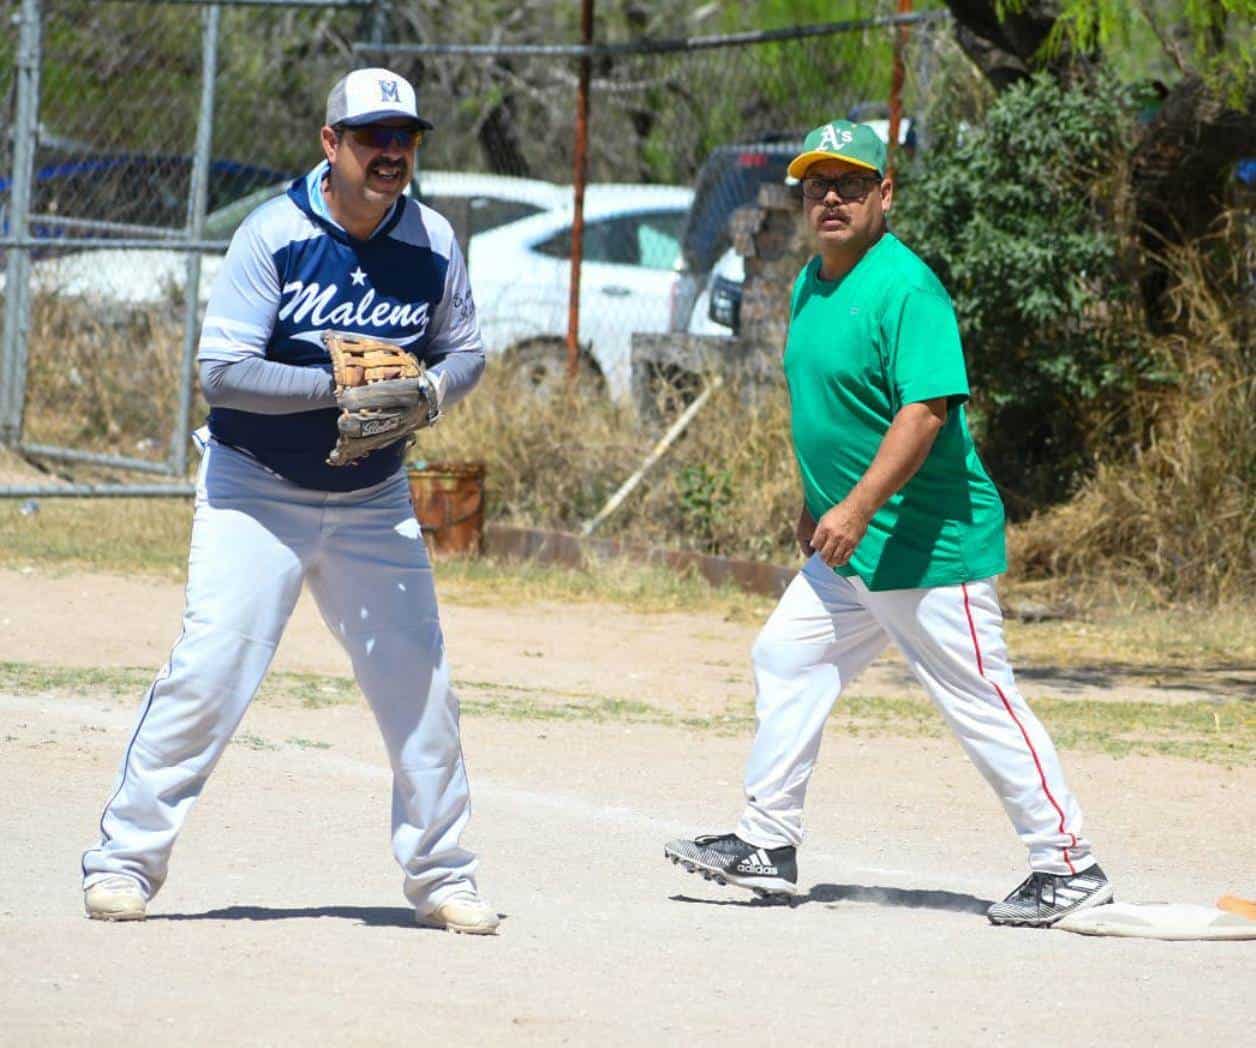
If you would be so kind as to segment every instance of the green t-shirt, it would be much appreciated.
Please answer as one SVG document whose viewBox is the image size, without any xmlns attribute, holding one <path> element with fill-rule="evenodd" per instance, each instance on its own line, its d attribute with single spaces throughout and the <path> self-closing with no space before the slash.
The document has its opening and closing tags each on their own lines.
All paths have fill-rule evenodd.
<svg viewBox="0 0 1256 1048">
<path fill-rule="evenodd" d="M 945 586 L 992 576 L 1006 570 L 1003 508 L 998 492 L 982 466 L 967 427 L 963 405 L 969 393 L 957 322 L 949 296 L 928 266 L 888 231 L 840 281 L 819 279 L 820 257 L 813 258 L 795 281 L 784 364 L 791 400 L 792 436 L 808 509 L 815 519 L 846 497 L 868 469 L 896 413 L 906 404 L 941 397 L 948 398 L 948 417 L 922 467 L 876 514 L 848 564 L 834 569 L 843 576 L 857 575 L 873 590 Z"/>
</svg>

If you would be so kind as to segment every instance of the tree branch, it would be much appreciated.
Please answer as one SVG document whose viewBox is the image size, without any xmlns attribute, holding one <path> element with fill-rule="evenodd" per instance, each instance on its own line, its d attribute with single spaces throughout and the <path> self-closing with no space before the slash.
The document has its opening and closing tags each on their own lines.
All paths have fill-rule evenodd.
<svg viewBox="0 0 1256 1048">
<path fill-rule="evenodd" d="M 1042 50 L 1061 12 L 1059 0 L 1026 0 L 1017 11 L 1009 11 L 1000 19 L 996 0 L 947 0 L 947 4 L 957 22 L 957 39 L 961 47 L 997 90 L 1002 91 L 1014 83 L 1031 75 L 1040 62 Z M 1067 49 L 1047 60 L 1046 67 L 1061 74 L 1074 62 L 1074 56 Z"/>
</svg>

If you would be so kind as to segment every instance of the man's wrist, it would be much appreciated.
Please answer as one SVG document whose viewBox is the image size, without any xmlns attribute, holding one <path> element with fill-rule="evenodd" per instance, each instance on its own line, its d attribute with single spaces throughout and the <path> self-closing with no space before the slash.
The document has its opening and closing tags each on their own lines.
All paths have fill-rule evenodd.
<svg viewBox="0 0 1256 1048">
<path fill-rule="evenodd" d="M 845 509 L 863 523 L 865 526 L 869 524 L 876 513 L 879 506 L 857 489 L 854 489 L 844 502 Z"/>
</svg>

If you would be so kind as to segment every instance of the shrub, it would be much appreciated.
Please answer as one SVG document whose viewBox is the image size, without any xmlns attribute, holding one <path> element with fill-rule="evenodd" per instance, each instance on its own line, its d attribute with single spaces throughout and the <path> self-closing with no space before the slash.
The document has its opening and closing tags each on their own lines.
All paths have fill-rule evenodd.
<svg viewBox="0 0 1256 1048">
<path fill-rule="evenodd" d="M 1122 171 L 1128 119 L 1116 89 L 1068 90 L 1042 75 L 1010 89 L 992 103 L 981 126 L 943 126 L 919 166 L 905 177 L 893 214 L 895 231 L 930 264 L 953 296 L 962 332 L 973 390 L 972 421 L 987 466 L 1007 497 L 1014 517 L 1067 497 L 1094 467 L 1094 436 L 1125 404 L 1138 379 L 1150 366 L 1123 229 L 1127 227 Z"/>
</svg>

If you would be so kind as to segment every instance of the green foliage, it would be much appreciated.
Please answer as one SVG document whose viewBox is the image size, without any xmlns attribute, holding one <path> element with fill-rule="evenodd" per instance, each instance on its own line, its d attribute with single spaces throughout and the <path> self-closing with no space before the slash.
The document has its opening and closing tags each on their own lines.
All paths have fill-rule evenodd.
<svg viewBox="0 0 1256 1048">
<path fill-rule="evenodd" d="M 713 468 L 705 463 L 685 465 L 678 471 L 676 480 L 680 513 L 686 532 L 703 546 L 711 545 L 719 519 L 728 514 L 733 498 L 733 476 L 728 468 Z"/>
<path fill-rule="evenodd" d="M 965 343 L 984 458 L 1016 509 L 1048 503 L 1068 495 L 1092 465 L 1087 439 L 1128 393 L 1145 364 L 1135 307 L 1135 291 L 1123 254 L 1120 169 L 1129 118 L 1115 90 L 1066 90 L 1042 75 L 1008 91 L 993 104 L 982 127 L 941 127 L 925 163 L 907 176 L 894 212 L 894 228 L 936 271 L 953 296 Z"/>
<path fill-rule="evenodd" d="M 1227 95 L 1238 105 L 1256 74 L 1256 0 L 1139 0 L 1063 0 L 1060 13 L 1046 44 L 1046 53 L 1057 54 L 1066 47 L 1085 53 L 1099 51 L 1127 77 L 1167 75 L 1171 67 L 1177 74 L 1198 73 L 1207 79 L 1219 95 Z M 1002 12 L 1024 10 L 1027 0 L 1001 0 L 998 6 Z"/>
</svg>

